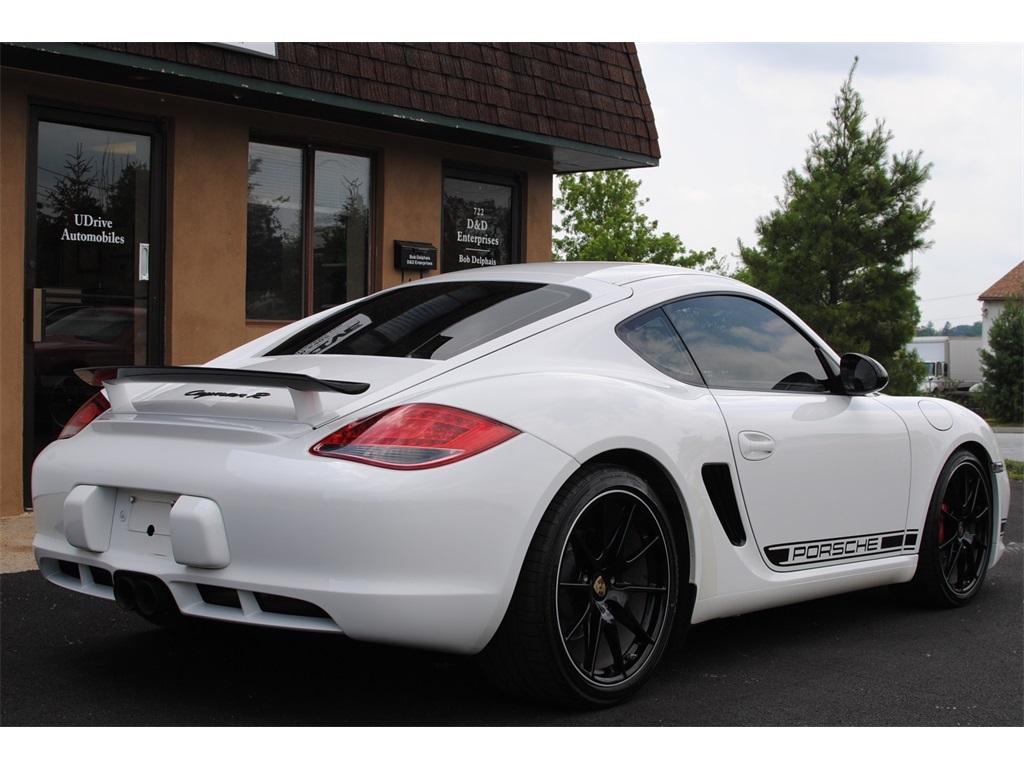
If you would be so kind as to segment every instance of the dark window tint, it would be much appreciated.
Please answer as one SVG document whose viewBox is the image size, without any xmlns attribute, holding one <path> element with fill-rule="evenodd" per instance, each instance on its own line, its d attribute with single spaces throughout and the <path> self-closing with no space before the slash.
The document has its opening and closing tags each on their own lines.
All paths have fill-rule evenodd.
<svg viewBox="0 0 1024 768">
<path fill-rule="evenodd" d="M 662 309 L 659 308 L 621 323 L 616 330 L 620 338 L 650 364 L 667 374 L 686 382 L 699 385 L 703 384 L 692 359 L 682 343 L 678 334 L 669 321 Z"/>
<path fill-rule="evenodd" d="M 577 289 L 546 285 L 505 282 L 462 282 L 456 283 L 426 283 L 375 295 L 317 323 L 273 350 L 270 354 L 338 354 L 445 359 L 585 301 L 589 295 Z"/>
<path fill-rule="evenodd" d="M 703 296 L 684 300 L 665 307 L 665 311 L 683 340 L 709 386 L 758 390 L 789 390 L 817 392 L 827 390 L 825 374 L 811 342 L 788 321 L 767 306 L 746 298 L 735 296 Z"/>
</svg>

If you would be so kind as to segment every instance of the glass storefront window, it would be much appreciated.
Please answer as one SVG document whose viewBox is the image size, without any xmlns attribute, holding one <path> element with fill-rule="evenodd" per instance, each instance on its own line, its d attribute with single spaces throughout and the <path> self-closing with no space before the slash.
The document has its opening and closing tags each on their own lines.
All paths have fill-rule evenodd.
<svg viewBox="0 0 1024 768">
<path fill-rule="evenodd" d="M 311 148 L 251 142 L 249 155 L 246 306 L 248 320 L 288 321 L 366 295 L 368 275 L 371 159 Z M 306 189 L 311 191 L 312 205 L 307 204 Z"/>
<path fill-rule="evenodd" d="M 26 457 L 34 457 L 59 434 L 66 422 L 95 391 L 74 374 L 77 368 L 153 364 L 161 355 L 163 270 L 159 217 L 153 217 L 161 206 L 162 147 L 159 125 L 124 118 L 102 117 L 59 109 L 41 108 L 33 112 L 35 157 L 29 176 L 34 234 L 25 265 L 26 286 L 32 298 L 26 305 L 25 326 L 31 330 L 31 345 L 26 346 L 25 367 L 33 386 L 24 403 Z"/>
<path fill-rule="evenodd" d="M 301 245 L 303 238 L 302 149 L 251 143 L 250 147 L 248 183 L 246 311 L 248 319 L 277 320 L 292 320 L 302 316 L 302 274 Z"/>
<path fill-rule="evenodd" d="M 518 183 L 512 177 L 453 170 L 447 172 L 444 181 L 443 220 L 441 270 L 447 272 L 477 267 L 515 263 L 521 260 L 518 245 L 519 220 L 518 205 Z"/>
</svg>

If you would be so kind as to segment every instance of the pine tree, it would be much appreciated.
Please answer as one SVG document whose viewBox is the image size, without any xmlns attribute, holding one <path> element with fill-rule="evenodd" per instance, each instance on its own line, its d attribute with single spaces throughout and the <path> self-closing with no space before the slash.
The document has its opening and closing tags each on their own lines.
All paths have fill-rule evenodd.
<svg viewBox="0 0 1024 768">
<path fill-rule="evenodd" d="M 915 391 L 921 372 L 913 356 L 904 352 L 919 322 L 915 285 L 917 273 L 905 265 L 907 255 L 931 247 L 923 236 L 932 223 L 932 204 L 919 198 L 923 184 L 930 178 L 931 164 L 921 164 L 921 152 L 888 156 L 892 134 L 880 120 L 868 131 L 862 98 L 852 85 L 856 59 L 836 99 L 826 134 L 811 134 L 812 144 L 801 170 L 791 169 L 785 176 L 780 208 L 757 220 L 758 248 L 739 246 L 743 265 L 738 275 L 780 299 L 798 313 L 838 352 L 861 352 L 877 358 L 890 372 L 890 393 L 906 394 Z"/>
<path fill-rule="evenodd" d="M 989 332 L 988 349 L 980 350 L 982 372 L 984 379 L 983 400 L 991 416 L 1004 423 L 1021 424 L 1024 420 L 1024 303 L 1018 298 L 1007 302 L 1001 313 L 993 322 Z"/>
</svg>

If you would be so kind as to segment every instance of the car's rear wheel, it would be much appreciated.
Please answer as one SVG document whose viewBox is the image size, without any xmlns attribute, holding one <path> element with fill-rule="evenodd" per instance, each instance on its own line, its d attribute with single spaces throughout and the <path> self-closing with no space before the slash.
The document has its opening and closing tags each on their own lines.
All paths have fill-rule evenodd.
<svg viewBox="0 0 1024 768">
<path fill-rule="evenodd" d="M 980 590 L 987 571 L 993 532 L 993 514 L 991 484 L 982 462 L 970 451 L 959 451 L 947 462 L 934 490 L 922 537 L 918 566 L 911 587 L 917 597 L 927 604 L 942 607 L 956 607 L 968 603 Z"/>
<path fill-rule="evenodd" d="M 647 481 L 618 466 L 602 465 L 580 469 L 552 501 L 531 543 L 512 601 L 499 631 L 481 657 L 486 671 L 495 682 L 516 695 L 574 706 L 602 706 L 616 703 L 635 693 L 649 677 L 666 648 L 672 628 L 679 591 L 679 558 L 666 511 Z"/>
</svg>

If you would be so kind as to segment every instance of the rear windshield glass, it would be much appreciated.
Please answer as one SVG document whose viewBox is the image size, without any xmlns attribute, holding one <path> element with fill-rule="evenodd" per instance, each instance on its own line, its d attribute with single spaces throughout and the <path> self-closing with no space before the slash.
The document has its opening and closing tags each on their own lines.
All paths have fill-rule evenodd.
<svg viewBox="0 0 1024 768">
<path fill-rule="evenodd" d="M 541 284 L 509 282 L 418 283 L 402 289 L 372 296 L 305 329 L 267 354 L 274 355 L 336 354 L 445 359 L 583 302 L 590 296 L 579 289 Z"/>
</svg>

